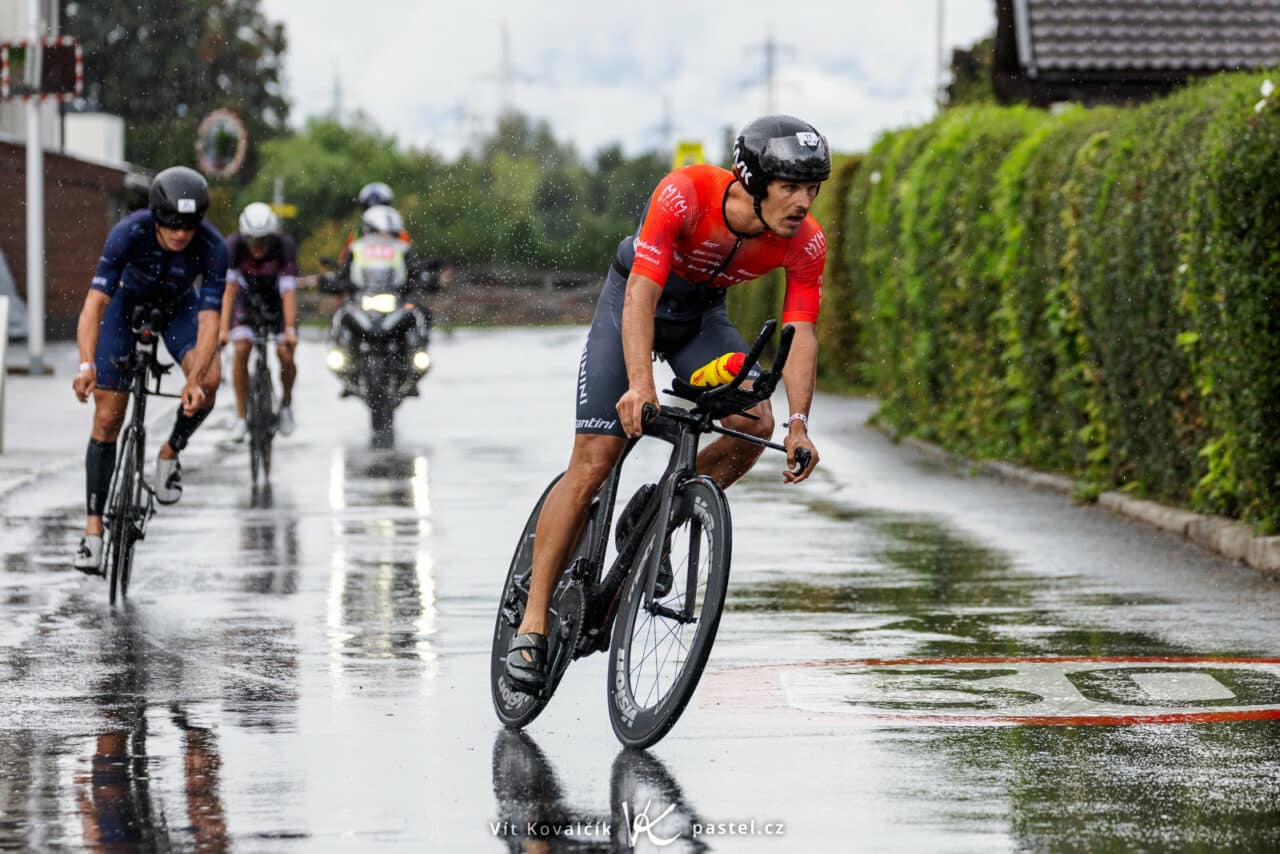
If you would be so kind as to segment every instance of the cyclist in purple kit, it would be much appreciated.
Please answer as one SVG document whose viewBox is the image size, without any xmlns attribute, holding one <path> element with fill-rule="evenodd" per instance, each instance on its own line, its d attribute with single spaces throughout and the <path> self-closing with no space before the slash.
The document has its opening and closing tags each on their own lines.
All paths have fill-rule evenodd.
<svg viewBox="0 0 1280 854">
<path fill-rule="evenodd" d="M 190 168 L 175 166 L 158 173 L 150 186 L 148 210 L 135 212 L 116 225 L 108 236 L 78 322 L 77 339 L 81 363 L 72 388 L 81 403 L 94 399 L 94 419 L 86 457 L 87 522 L 72 565 L 85 573 L 99 574 L 103 548 L 103 513 L 115 461 L 117 437 L 123 425 L 129 400 L 128 381 L 113 360 L 127 356 L 132 345 L 130 319 L 136 305 L 161 311 L 161 333 L 169 354 L 180 364 L 186 379 L 181 395 L 181 404 L 170 436 L 159 451 L 152 487 L 160 504 L 177 503 L 183 489 L 178 455 L 213 406 L 221 372 L 217 352 L 220 312 L 227 268 L 226 245 L 218 231 L 202 219 L 210 204 L 206 179 Z"/>
<path fill-rule="evenodd" d="M 231 285 L 224 294 L 219 342 L 234 344 L 233 375 L 237 412 L 231 435 L 233 441 L 242 442 L 247 434 L 246 418 L 249 381 L 249 362 L 254 332 L 252 324 L 254 311 L 262 311 L 274 323 L 281 374 L 282 394 L 278 418 L 279 433 L 286 436 L 294 432 L 295 422 L 291 407 L 292 391 L 297 373 L 294 352 L 297 344 L 296 253 L 294 241 L 280 232 L 279 218 L 267 203 L 255 202 L 245 208 L 239 219 L 239 232 L 227 239 Z"/>
</svg>

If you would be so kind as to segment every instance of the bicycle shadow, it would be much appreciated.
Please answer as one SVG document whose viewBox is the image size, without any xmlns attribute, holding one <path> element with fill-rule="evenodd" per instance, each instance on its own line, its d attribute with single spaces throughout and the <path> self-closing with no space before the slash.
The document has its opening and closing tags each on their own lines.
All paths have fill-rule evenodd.
<svg viewBox="0 0 1280 854">
<path fill-rule="evenodd" d="M 569 802 L 553 764 L 532 737 L 522 731 L 500 730 L 494 742 L 492 766 L 493 789 L 499 813 L 490 830 L 514 852 L 648 851 L 701 852 L 710 848 L 694 836 L 694 826 L 703 823 L 695 808 L 689 803 L 674 776 L 659 759 L 648 752 L 624 749 L 613 760 L 610 776 L 610 808 L 607 814 Z"/>
</svg>

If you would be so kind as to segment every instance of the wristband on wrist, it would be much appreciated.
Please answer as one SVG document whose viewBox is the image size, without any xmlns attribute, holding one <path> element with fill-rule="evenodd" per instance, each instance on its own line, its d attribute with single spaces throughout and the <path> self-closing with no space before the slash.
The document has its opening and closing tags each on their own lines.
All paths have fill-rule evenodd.
<svg viewBox="0 0 1280 854">
<path fill-rule="evenodd" d="M 78 367 L 78 373 L 82 373 L 95 366 L 93 362 L 81 362 Z"/>
<path fill-rule="evenodd" d="M 804 425 L 807 431 L 808 421 L 807 415 L 800 413 L 793 413 L 785 420 L 784 425 L 789 428 L 793 421 L 799 421 Z"/>
</svg>

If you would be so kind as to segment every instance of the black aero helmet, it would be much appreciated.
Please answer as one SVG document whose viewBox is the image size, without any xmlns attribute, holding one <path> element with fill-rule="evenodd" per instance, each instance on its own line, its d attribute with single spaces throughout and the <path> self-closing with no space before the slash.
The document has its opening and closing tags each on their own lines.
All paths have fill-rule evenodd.
<svg viewBox="0 0 1280 854">
<path fill-rule="evenodd" d="M 382 205 L 391 206 L 394 201 L 394 193 L 387 184 L 380 182 L 368 183 L 359 191 L 358 200 L 362 210 L 367 210 L 373 206 Z"/>
<path fill-rule="evenodd" d="M 747 125 L 736 139 L 733 152 L 733 172 L 746 190 L 758 200 L 766 197 L 769 181 L 779 179 L 804 183 L 825 181 L 831 174 L 831 159 L 827 140 L 809 123 L 788 115 L 771 115 L 756 119 Z"/>
<path fill-rule="evenodd" d="M 149 208 L 156 222 L 163 226 L 171 228 L 193 229 L 198 227 L 209 207 L 209 191 L 205 178 L 193 169 L 181 166 L 175 166 L 163 170 L 154 177 L 149 192 Z"/>
</svg>

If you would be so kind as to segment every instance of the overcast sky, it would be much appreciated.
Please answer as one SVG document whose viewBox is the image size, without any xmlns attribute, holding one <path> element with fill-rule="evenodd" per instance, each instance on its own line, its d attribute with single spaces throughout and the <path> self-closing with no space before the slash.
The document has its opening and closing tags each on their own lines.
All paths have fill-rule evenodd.
<svg viewBox="0 0 1280 854">
<path fill-rule="evenodd" d="M 712 160 L 719 158 L 724 126 L 738 127 L 766 110 L 764 43 L 770 35 L 776 43 L 775 107 L 814 123 L 840 152 L 865 150 L 880 131 L 931 118 L 937 71 L 937 0 L 736 0 L 729 2 L 654 0 L 625 6 L 605 0 L 481 0 L 465 3 L 430 0 L 262 0 L 267 16 L 286 25 L 289 41 L 287 87 L 294 106 L 293 123 L 332 110 L 335 80 L 340 80 L 343 111 L 362 109 L 403 142 L 453 157 L 490 127 L 503 102 L 500 78 L 503 26 L 509 35 L 510 102 L 516 109 L 549 122 L 556 135 L 589 156 L 609 142 L 621 142 L 629 155 L 657 147 L 667 151 L 676 139 L 702 139 Z M 943 35 L 947 54 L 994 31 L 994 0 L 945 0 Z"/>
</svg>

